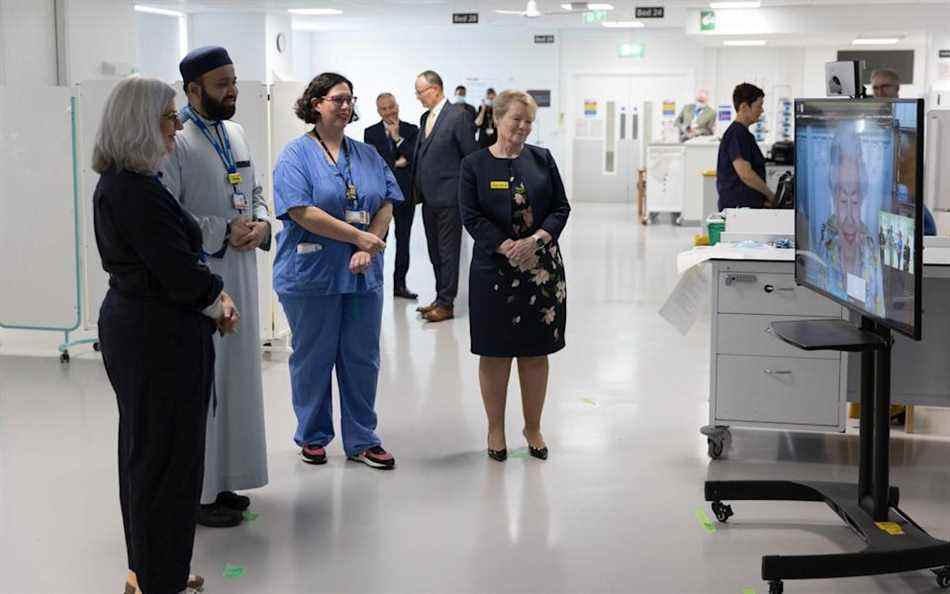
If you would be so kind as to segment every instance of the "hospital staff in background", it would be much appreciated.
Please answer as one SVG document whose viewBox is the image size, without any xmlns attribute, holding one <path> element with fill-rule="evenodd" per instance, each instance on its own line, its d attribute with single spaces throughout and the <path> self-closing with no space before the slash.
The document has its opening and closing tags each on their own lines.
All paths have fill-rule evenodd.
<svg viewBox="0 0 950 594">
<path fill-rule="evenodd" d="M 474 122 L 476 115 L 476 110 L 474 106 L 470 105 L 467 101 L 467 87 L 460 85 L 455 88 L 453 100 L 453 103 L 465 111 L 471 118 Z"/>
<path fill-rule="evenodd" d="M 497 140 L 497 134 L 494 116 L 494 103 L 496 99 L 496 93 L 494 89 L 489 88 L 480 106 L 474 122 L 477 133 L 477 141 L 479 148 L 487 148 L 493 145 Z"/>
<path fill-rule="evenodd" d="M 547 388 L 549 369 L 548 356 L 564 348 L 566 321 L 566 277 L 558 239 L 568 220 L 570 206 L 554 159 L 547 149 L 526 144 L 538 109 L 535 100 L 524 91 L 502 91 L 494 108 L 499 140 L 492 146 L 470 155 L 462 161 L 459 200 L 464 226 L 475 241 L 469 284 L 471 351 L 479 357 L 479 381 L 488 420 L 488 456 L 499 461 L 506 460 L 505 412 L 508 387 L 513 359 L 517 359 L 524 418 L 523 433 L 532 456 L 546 460 L 549 452 L 541 431 L 541 419 Z"/>
<path fill-rule="evenodd" d="M 383 303 L 383 251 L 395 204 L 404 200 L 393 173 L 375 148 L 345 136 L 345 127 L 356 119 L 356 100 L 352 83 L 340 74 L 322 73 L 313 79 L 296 105 L 296 115 L 314 128 L 288 144 L 281 152 L 274 169 L 275 213 L 285 224 L 280 232 L 274 269 L 274 286 L 291 327 L 293 352 L 289 362 L 294 409 L 299 423 L 294 438 L 305 462 L 317 465 L 327 463 L 326 447 L 335 437 L 332 414 L 332 375 L 335 368 L 339 386 L 343 445 L 347 458 L 382 470 L 395 468 L 395 457 L 384 449 L 377 431 L 375 403 L 380 365 L 380 333 Z"/>
<path fill-rule="evenodd" d="M 411 168 L 415 158 L 415 152 L 419 128 L 413 124 L 399 120 L 399 105 L 393 93 L 382 93 L 377 97 L 376 106 L 381 121 L 364 129 L 364 142 L 375 147 L 393 172 L 404 197 L 411 196 Z M 410 240 L 416 205 L 410 200 L 405 200 L 394 207 L 393 213 L 395 232 L 396 249 L 393 292 L 394 297 L 415 300 L 419 296 L 407 288 L 406 278 L 410 265 Z"/>
<path fill-rule="evenodd" d="M 772 207 L 776 197 L 765 182 L 766 172 L 765 159 L 749 127 L 758 121 L 763 112 L 764 93 L 760 88 L 748 83 L 743 83 L 736 86 L 733 93 L 733 104 L 736 111 L 735 119 L 725 132 L 719 146 L 717 168 L 718 210 L 743 207 L 758 208 Z"/>
<path fill-rule="evenodd" d="M 696 93 L 695 102 L 685 105 L 678 115 L 674 123 L 679 133 L 680 143 L 699 136 L 711 136 L 715 133 L 716 119 L 716 112 L 708 104 L 708 95 L 706 91 L 701 90 Z"/>
<path fill-rule="evenodd" d="M 214 374 L 215 353 L 212 337 L 217 329 L 223 336 L 235 332 L 239 318 L 234 302 L 223 290 L 223 281 L 203 262 L 201 227 L 160 183 L 158 172 L 163 159 L 175 148 L 175 135 L 182 127 L 174 106 L 175 89 L 158 80 L 134 77 L 119 82 L 108 98 L 95 141 L 92 168 L 101 175 L 94 193 L 94 230 L 103 268 L 109 275 L 109 289 L 99 312 L 98 331 L 104 365 L 117 397 L 119 413 L 118 448 L 119 493 L 128 558 L 126 593 L 167 594 L 196 591 L 204 580 L 189 575 L 204 466 L 205 435 Z"/>
<path fill-rule="evenodd" d="M 179 64 L 189 104 L 182 110 L 184 130 L 176 137 L 176 149 L 164 163 L 162 183 L 199 222 L 210 269 L 223 278 L 225 288 L 244 315 L 244 327 L 239 336 L 216 341 L 215 390 L 216 402 L 208 417 L 203 490 L 197 523 L 211 527 L 232 527 L 241 524 L 251 499 L 235 491 L 259 488 L 268 483 L 261 359 L 257 249 L 270 250 L 271 227 L 261 185 L 257 178 L 244 128 L 229 119 L 235 115 L 238 96 L 236 70 L 225 48 L 212 46 L 194 49 Z"/>
</svg>

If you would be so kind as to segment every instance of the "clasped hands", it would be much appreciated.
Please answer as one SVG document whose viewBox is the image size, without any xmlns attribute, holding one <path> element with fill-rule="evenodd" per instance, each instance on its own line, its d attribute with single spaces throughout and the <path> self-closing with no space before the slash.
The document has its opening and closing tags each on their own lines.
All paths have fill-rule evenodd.
<svg viewBox="0 0 950 594">
<path fill-rule="evenodd" d="M 230 236 L 228 240 L 229 245 L 235 250 L 240 252 L 251 251 L 259 248 L 266 239 L 270 233 L 270 224 L 266 221 L 252 221 L 247 216 L 241 215 L 231 220 L 230 225 Z"/>
<path fill-rule="evenodd" d="M 363 274 L 368 270 L 372 263 L 372 258 L 382 252 L 386 248 L 386 243 L 373 233 L 363 231 L 359 231 L 359 235 L 354 243 L 358 249 L 351 258 L 349 266 L 351 273 L 356 274 Z"/>
<path fill-rule="evenodd" d="M 533 236 L 519 240 L 507 239 L 498 247 L 497 252 L 507 258 L 510 264 L 515 268 L 528 269 L 535 267 L 539 258 L 537 253 L 538 248 L 536 236 Z M 546 241 L 550 241 L 550 236 L 544 231 L 539 232 L 540 237 Z"/>
</svg>

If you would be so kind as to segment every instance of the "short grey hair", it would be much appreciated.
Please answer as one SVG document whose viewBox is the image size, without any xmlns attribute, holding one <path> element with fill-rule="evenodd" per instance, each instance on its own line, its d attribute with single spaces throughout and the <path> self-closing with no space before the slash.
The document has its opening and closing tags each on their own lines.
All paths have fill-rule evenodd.
<svg viewBox="0 0 950 594">
<path fill-rule="evenodd" d="M 429 84 L 437 87 L 444 90 L 443 80 L 439 74 L 432 70 L 427 70 L 419 74 L 417 78 L 423 78 Z"/>
<path fill-rule="evenodd" d="M 537 113 L 538 106 L 534 98 L 529 94 L 523 91 L 515 90 L 505 90 L 496 96 L 493 108 L 493 117 L 496 122 L 500 122 L 515 103 L 519 103 L 527 107 L 533 116 Z"/>
<path fill-rule="evenodd" d="M 840 181 L 840 169 L 844 163 L 854 163 L 858 166 L 859 183 L 862 193 L 866 188 L 864 157 L 861 139 L 850 122 L 841 122 L 835 129 L 829 147 L 829 185 L 832 192 L 833 209 Z"/>
<path fill-rule="evenodd" d="M 96 137 L 91 167 L 100 174 L 112 170 L 126 170 L 148 173 L 157 172 L 166 154 L 165 142 L 161 130 L 161 118 L 168 103 L 177 95 L 172 87 L 157 79 L 133 76 L 120 81 L 110 94 L 106 104 Z"/>
<path fill-rule="evenodd" d="M 883 77 L 887 79 L 893 83 L 899 85 L 900 83 L 900 77 L 899 73 L 892 69 L 885 68 L 879 69 L 873 71 L 871 76 L 871 80 L 877 77 Z"/>
<path fill-rule="evenodd" d="M 378 95 L 376 99 L 377 103 L 383 99 L 388 98 L 393 98 L 395 101 L 395 97 L 393 93 L 389 92 L 383 92 Z"/>
</svg>

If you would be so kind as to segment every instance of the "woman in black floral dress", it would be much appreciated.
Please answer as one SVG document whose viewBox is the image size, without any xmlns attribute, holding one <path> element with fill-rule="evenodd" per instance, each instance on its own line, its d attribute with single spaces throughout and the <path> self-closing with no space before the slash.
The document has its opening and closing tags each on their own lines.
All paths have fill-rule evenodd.
<svg viewBox="0 0 950 594">
<path fill-rule="evenodd" d="M 537 107 L 530 95 L 517 91 L 504 91 L 495 102 L 495 115 L 498 142 L 465 158 L 462 163 L 459 196 L 463 224 L 475 241 L 469 284 L 472 353 L 480 355 L 479 378 L 489 424 L 488 454 L 497 461 L 506 459 L 504 419 L 508 383 L 513 359 L 517 359 L 525 420 L 524 433 L 532 455 L 546 460 L 548 451 L 539 427 L 546 392 L 548 373 L 548 355 L 565 347 L 566 301 L 566 278 L 558 240 L 571 210 L 554 159 L 546 149 L 524 144 L 530 133 Z"/>
</svg>

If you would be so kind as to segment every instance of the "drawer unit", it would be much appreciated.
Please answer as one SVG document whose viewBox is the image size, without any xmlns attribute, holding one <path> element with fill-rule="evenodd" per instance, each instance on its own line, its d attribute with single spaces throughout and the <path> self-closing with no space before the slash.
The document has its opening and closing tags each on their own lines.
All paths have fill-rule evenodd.
<svg viewBox="0 0 950 594">
<path fill-rule="evenodd" d="M 841 317 L 842 308 L 830 300 L 804 287 L 796 286 L 793 274 L 724 271 L 718 274 L 718 312 L 722 313 L 817 317 Z"/>
<path fill-rule="evenodd" d="M 731 422 L 774 423 L 784 425 L 823 426 L 830 429 L 838 426 L 843 410 L 840 404 L 840 364 L 838 360 L 777 357 L 760 357 L 719 355 L 716 362 L 716 390 L 720 396 L 716 402 L 715 418 L 720 421 Z"/>
<path fill-rule="evenodd" d="M 838 361 L 841 353 L 835 351 L 805 351 L 787 344 L 768 332 L 772 321 L 790 321 L 809 318 L 783 316 L 757 315 L 719 314 L 717 322 L 717 343 L 714 350 L 719 354 L 801 358 L 831 359 Z"/>
</svg>

